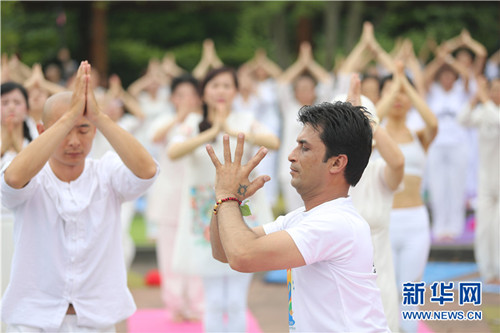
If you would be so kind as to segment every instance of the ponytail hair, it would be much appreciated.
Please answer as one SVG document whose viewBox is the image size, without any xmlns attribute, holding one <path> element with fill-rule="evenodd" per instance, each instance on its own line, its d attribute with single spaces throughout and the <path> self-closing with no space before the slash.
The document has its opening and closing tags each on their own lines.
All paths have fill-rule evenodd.
<svg viewBox="0 0 500 333">
<path fill-rule="evenodd" d="M 28 126 L 26 120 L 24 120 L 23 123 L 23 134 L 24 138 L 28 140 L 28 142 L 30 142 L 34 139 L 32 137 Z"/>
<path fill-rule="evenodd" d="M 213 124 L 208 121 L 208 106 L 204 101 L 202 105 L 203 118 L 201 122 L 199 124 L 199 132 L 201 133 L 211 128 Z"/>
</svg>

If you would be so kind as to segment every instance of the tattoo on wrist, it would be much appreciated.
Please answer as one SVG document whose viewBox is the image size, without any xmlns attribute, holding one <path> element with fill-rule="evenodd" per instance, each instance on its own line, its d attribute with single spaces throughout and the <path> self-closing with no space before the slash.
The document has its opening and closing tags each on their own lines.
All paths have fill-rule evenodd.
<svg viewBox="0 0 500 333">
<path fill-rule="evenodd" d="M 238 195 L 245 196 L 245 195 L 247 191 L 247 187 L 249 186 L 240 184 L 238 189 L 237 191 Z"/>
</svg>

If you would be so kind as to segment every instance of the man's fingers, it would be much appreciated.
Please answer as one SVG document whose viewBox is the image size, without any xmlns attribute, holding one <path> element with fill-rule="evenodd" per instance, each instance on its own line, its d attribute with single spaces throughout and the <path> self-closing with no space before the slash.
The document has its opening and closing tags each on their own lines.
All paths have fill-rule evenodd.
<svg viewBox="0 0 500 333">
<path fill-rule="evenodd" d="M 264 147 L 260 147 L 260 148 L 257 152 L 250 160 L 245 166 L 247 169 L 247 177 L 254 168 L 259 164 L 266 155 L 268 151 L 268 149 Z"/>
<path fill-rule="evenodd" d="M 271 179 L 270 177 L 266 175 L 262 175 L 253 180 L 248 187 L 247 193 L 245 197 L 247 198 L 251 196 L 257 192 L 257 191 L 263 187 L 265 183 L 269 181 Z"/>
<path fill-rule="evenodd" d="M 225 164 L 229 164 L 232 162 L 231 159 L 231 153 L 229 139 L 229 135 L 225 134 L 223 137 L 223 144 L 224 162 Z"/>
<path fill-rule="evenodd" d="M 210 157 L 212 162 L 216 168 L 216 169 L 220 167 L 221 165 L 221 164 L 216 155 L 214 151 L 212 146 L 208 144 L 206 146 L 207 153 L 209 154 L 209 158 Z"/>
<path fill-rule="evenodd" d="M 242 133 L 238 133 L 237 140 L 237 144 L 235 152 L 235 158 L 234 162 L 239 165 L 241 165 L 241 162 L 243 153 L 244 141 L 244 134 Z"/>
</svg>

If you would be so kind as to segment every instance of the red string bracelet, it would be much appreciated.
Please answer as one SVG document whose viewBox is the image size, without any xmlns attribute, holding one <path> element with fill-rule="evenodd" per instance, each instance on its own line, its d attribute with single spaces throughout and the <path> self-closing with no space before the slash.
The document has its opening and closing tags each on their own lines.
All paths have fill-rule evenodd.
<svg viewBox="0 0 500 333">
<path fill-rule="evenodd" d="M 215 215 L 217 214 L 217 210 L 220 204 L 227 201 L 237 201 L 240 206 L 242 202 L 237 199 L 236 197 L 225 197 L 227 198 L 219 199 L 215 204 L 213 210 L 214 215 Z"/>
</svg>

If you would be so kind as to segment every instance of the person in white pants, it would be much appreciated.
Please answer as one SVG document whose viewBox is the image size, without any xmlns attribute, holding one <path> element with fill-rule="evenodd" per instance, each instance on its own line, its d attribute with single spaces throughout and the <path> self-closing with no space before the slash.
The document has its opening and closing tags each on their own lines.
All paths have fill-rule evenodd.
<svg viewBox="0 0 500 333">
<path fill-rule="evenodd" d="M 480 274 L 484 281 L 491 283 L 500 284 L 500 233 L 499 229 L 500 221 L 499 191 L 500 173 L 499 161 L 500 123 L 500 78 L 492 80 L 488 93 L 487 80 L 481 76 L 478 80 L 478 89 L 476 97 L 463 109 L 459 116 L 459 121 L 464 125 L 478 128 L 479 134 L 479 185 L 474 251 Z"/>
<path fill-rule="evenodd" d="M 412 85 L 405 75 L 403 63 L 397 62 L 395 73 L 382 80 L 382 95 L 377 107 L 377 113 L 381 120 L 387 117 L 386 128 L 388 133 L 397 143 L 403 154 L 405 159 L 403 184 L 405 189 L 395 194 L 390 224 L 390 233 L 396 278 L 398 288 L 402 288 L 402 284 L 409 281 L 418 281 L 422 275 L 427 262 L 430 245 L 429 217 L 421 196 L 421 187 L 425 164 L 426 151 L 437 133 L 438 121 L 421 96 Z M 418 111 L 425 123 L 425 127 L 421 130 L 414 133 L 409 130 L 406 124 L 406 117 L 412 106 Z M 401 329 L 406 332 L 416 331 L 416 321 L 401 321 Z M 405 307 L 404 310 L 414 310 L 413 307 Z"/>
<path fill-rule="evenodd" d="M 441 48 L 436 57 L 426 68 L 425 73 L 428 89 L 427 102 L 430 108 L 439 120 L 439 132 L 429 149 L 428 158 L 428 166 L 426 172 L 432 215 L 432 228 L 433 236 L 438 240 L 451 241 L 461 235 L 465 226 L 467 178 L 471 150 L 468 142 L 469 135 L 466 129 L 458 123 L 457 116 L 462 108 L 469 100 L 469 73 L 461 64 L 448 54 L 447 49 Z"/>
<path fill-rule="evenodd" d="M 404 174 L 404 157 L 398 146 L 385 130 L 378 125 L 375 107 L 368 97 L 360 96 L 361 84 L 358 74 L 352 74 L 349 92 L 347 96 L 336 96 L 334 100 L 346 100 L 356 105 L 363 105 L 372 116 L 372 126 L 374 145 L 374 150 L 359 182 L 356 186 L 349 189 L 349 194 L 352 198 L 354 206 L 361 215 L 369 223 L 374 255 L 374 264 L 377 275 L 376 283 L 380 290 L 384 311 L 389 328 L 395 332 L 399 330 L 399 299 L 391 248 L 389 228 L 391 209 L 395 192 L 402 189 L 401 185 Z"/>
</svg>

